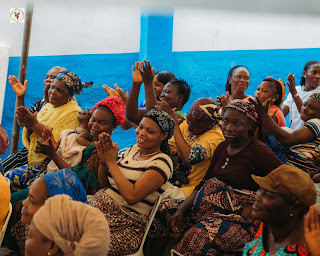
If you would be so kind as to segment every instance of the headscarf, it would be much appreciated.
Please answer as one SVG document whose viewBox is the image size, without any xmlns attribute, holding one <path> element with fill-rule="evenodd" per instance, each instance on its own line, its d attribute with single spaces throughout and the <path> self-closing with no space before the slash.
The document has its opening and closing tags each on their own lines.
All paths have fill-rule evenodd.
<svg viewBox="0 0 320 256">
<path fill-rule="evenodd" d="M 168 114 L 164 111 L 157 109 L 151 109 L 151 110 L 147 112 L 144 116 L 149 118 L 156 122 L 160 128 L 162 132 L 168 132 L 168 139 L 171 138 L 174 132 L 175 128 L 175 123 L 173 119 L 171 118 L 169 114 Z"/>
<path fill-rule="evenodd" d="M 219 112 L 218 107 L 215 103 L 214 100 L 207 98 L 200 98 L 195 101 L 190 108 L 190 109 L 188 113 L 194 118 L 200 121 L 205 122 L 212 122 L 213 124 L 217 124 L 221 121 L 222 117 L 220 113 Z"/>
<path fill-rule="evenodd" d="M 253 125 L 253 129 L 255 129 L 257 126 L 259 122 L 259 116 L 255 109 L 255 107 L 252 103 L 237 99 L 232 101 L 225 107 L 227 108 L 231 108 L 236 110 L 246 115 L 251 121 Z"/>
<path fill-rule="evenodd" d="M 311 98 L 315 99 L 319 104 L 320 102 L 320 93 L 315 93 L 311 95 L 310 98 Z"/>
<path fill-rule="evenodd" d="M 55 70 L 59 72 L 59 73 L 63 71 L 66 71 L 66 69 L 62 67 L 58 66 L 55 66 L 50 69 L 50 70 L 54 69 Z"/>
<path fill-rule="evenodd" d="M 92 86 L 93 84 L 93 82 L 92 81 L 83 83 L 81 82 L 81 78 L 79 77 L 71 71 L 69 71 L 65 69 L 59 73 L 56 79 L 57 79 L 63 82 L 66 86 L 71 96 L 72 96 L 75 94 L 79 94 L 82 92 L 82 88 L 88 88 Z"/>
<path fill-rule="evenodd" d="M 119 125 L 123 124 L 125 121 L 125 117 L 126 107 L 122 100 L 119 97 L 115 96 L 110 96 L 95 104 L 91 111 L 93 113 L 95 109 L 99 106 L 105 106 L 109 108 L 113 114 L 116 119 L 116 124 Z"/>
<path fill-rule="evenodd" d="M 54 242 L 62 251 L 64 255 L 75 255 L 80 256 L 93 255 L 102 256 L 107 255 L 110 242 L 110 233 L 108 223 L 104 215 L 97 209 L 81 202 L 73 201 L 68 195 L 57 195 L 46 200 L 44 205 L 37 211 L 33 218 L 33 223 L 38 230 L 48 239 Z"/>
<path fill-rule="evenodd" d="M 87 203 L 87 198 L 85 190 L 81 182 L 77 176 L 74 172 L 69 170 L 70 169 L 63 169 L 56 172 L 48 173 L 43 176 L 49 193 L 50 197 L 52 197 L 59 194 L 65 194 L 70 196 L 73 200 L 82 202 Z"/>
</svg>

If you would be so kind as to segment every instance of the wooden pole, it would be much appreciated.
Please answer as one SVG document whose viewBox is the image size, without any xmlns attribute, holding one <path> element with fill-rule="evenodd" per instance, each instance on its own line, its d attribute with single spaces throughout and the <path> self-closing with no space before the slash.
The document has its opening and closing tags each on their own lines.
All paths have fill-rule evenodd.
<svg viewBox="0 0 320 256">
<path fill-rule="evenodd" d="M 23 41 L 21 57 L 19 71 L 19 75 L 18 79 L 22 85 L 24 83 L 26 76 L 28 57 L 30 39 L 33 11 L 33 0 L 28 0 L 27 2 L 25 18 L 24 30 Z M 12 154 L 16 152 L 18 148 L 19 138 L 20 127 L 17 122 L 16 118 L 16 114 L 14 112 L 14 117 L 12 135 L 12 140 L 10 153 Z M 17 107 L 17 97 L 16 99 L 15 110 Z"/>
</svg>

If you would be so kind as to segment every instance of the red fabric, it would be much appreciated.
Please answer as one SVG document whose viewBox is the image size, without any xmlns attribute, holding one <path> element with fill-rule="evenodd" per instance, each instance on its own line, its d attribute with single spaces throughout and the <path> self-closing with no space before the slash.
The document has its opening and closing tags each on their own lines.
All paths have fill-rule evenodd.
<svg viewBox="0 0 320 256">
<path fill-rule="evenodd" d="M 9 146 L 10 142 L 9 138 L 7 133 L 1 125 L 0 126 L 0 155 L 5 153 L 7 150 Z"/>
<path fill-rule="evenodd" d="M 117 121 L 115 122 L 119 125 L 123 124 L 125 121 L 125 117 L 126 107 L 122 100 L 118 97 L 114 96 L 110 96 L 95 104 L 91 111 L 93 113 L 95 109 L 99 106 L 107 106 L 113 113 Z"/>
</svg>

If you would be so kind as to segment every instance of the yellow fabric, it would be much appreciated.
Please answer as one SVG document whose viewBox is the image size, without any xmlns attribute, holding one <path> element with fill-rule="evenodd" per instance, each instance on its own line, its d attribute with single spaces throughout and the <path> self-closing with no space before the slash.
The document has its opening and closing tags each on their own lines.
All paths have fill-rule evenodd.
<svg viewBox="0 0 320 256">
<path fill-rule="evenodd" d="M 0 176 L 0 231 L 1 231 L 6 220 L 7 215 L 9 210 L 9 205 L 11 197 L 10 189 L 7 181 L 1 173 Z"/>
<path fill-rule="evenodd" d="M 191 166 L 191 171 L 188 177 L 189 183 L 185 185 L 183 184 L 181 188 L 186 197 L 189 197 L 196 185 L 198 185 L 203 178 L 210 164 L 215 150 L 218 145 L 223 141 L 224 141 L 224 137 L 220 128 L 213 128 L 199 136 L 190 136 L 189 133 L 187 121 L 184 121 L 179 127 L 184 138 L 188 144 L 192 147 L 197 144 L 199 144 L 206 149 L 207 154 L 207 158 L 203 161 L 195 165 Z M 177 153 L 177 149 L 174 137 L 169 140 L 169 145 L 172 153 Z"/>
<path fill-rule="evenodd" d="M 60 133 L 64 130 L 69 129 L 75 130 L 79 125 L 78 118 L 77 120 L 78 114 L 81 110 L 77 102 L 72 100 L 61 106 L 54 108 L 53 104 L 47 103 L 43 107 L 37 115 L 38 122 L 42 124 L 51 129 L 55 140 L 58 141 L 60 137 Z M 37 164 L 42 162 L 47 156 L 42 154 L 36 154 L 34 151 L 36 147 L 38 139 L 41 143 L 44 140 L 37 133 L 33 132 L 30 137 L 30 143 L 26 136 L 26 130 L 24 127 L 23 132 L 22 140 L 24 145 L 28 150 L 28 162 L 31 167 Z"/>
</svg>

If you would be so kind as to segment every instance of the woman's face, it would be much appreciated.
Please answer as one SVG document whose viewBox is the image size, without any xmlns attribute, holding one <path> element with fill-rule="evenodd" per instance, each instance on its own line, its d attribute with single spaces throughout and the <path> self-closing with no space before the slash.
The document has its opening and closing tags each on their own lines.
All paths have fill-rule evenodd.
<svg viewBox="0 0 320 256">
<path fill-rule="evenodd" d="M 62 105 L 67 103 L 69 99 L 73 98 L 72 97 L 69 92 L 66 86 L 62 81 L 55 79 L 50 88 L 48 92 L 49 96 L 49 101 L 54 107 L 58 107 Z"/>
<path fill-rule="evenodd" d="M 159 99 L 161 93 L 164 87 L 164 84 L 162 83 L 158 80 L 158 76 L 156 75 L 155 74 L 153 81 L 153 86 L 156 98 Z"/>
<path fill-rule="evenodd" d="M 28 256 L 45 256 L 49 255 L 48 253 L 52 244 L 52 241 L 51 241 L 44 236 L 36 227 L 33 222 L 32 222 L 30 226 L 28 237 L 28 238 L 25 243 L 25 255 Z"/>
<path fill-rule="evenodd" d="M 313 98 L 309 98 L 303 105 L 301 108 L 301 119 L 305 122 L 313 118 L 320 118 L 320 104 L 317 100 Z"/>
<path fill-rule="evenodd" d="M 259 98 L 259 99 L 262 103 L 267 101 L 269 98 L 273 102 L 280 97 L 278 96 L 280 95 L 273 95 L 275 94 L 273 88 L 271 87 L 273 87 L 272 83 L 267 81 L 262 81 L 264 82 L 261 82 L 256 91 L 254 96 L 256 97 L 254 98 Z"/>
<path fill-rule="evenodd" d="M 92 137 L 96 140 L 98 140 L 98 136 L 103 132 L 105 132 L 111 135 L 113 131 L 116 127 L 117 125 L 115 122 L 115 117 L 114 117 L 112 112 L 108 108 L 101 106 L 100 108 L 100 106 L 96 108 L 89 121 L 88 126 L 89 129 Z"/>
<path fill-rule="evenodd" d="M 225 138 L 225 140 L 232 144 L 238 144 L 245 143 L 247 140 L 249 131 L 252 127 L 251 123 L 246 115 L 234 109 L 228 108 L 225 111 L 224 115 L 222 120 L 221 129 Z"/>
<path fill-rule="evenodd" d="M 144 117 L 139 124 L 139 125 L 136 129 L 137 143 L 138 147 L 145 149 L 152 149 L 159 148 L 162 141 L 166 139 L 168 135 L 168 133 L 163 133 L 157 123 L 150 118 L 146 117 Z"/>
<path fill-rule="evenodd" d="M 308 67 L 307 72 L 303 71 L 303 76 L 305 76 L 305 83 L 306 85 L 311 87 L 311 89 L 313 89 L 317 88 L 320 84 L 320 64 L 315 64 Z"/>
<path fill-rule="evenodd" d="M 56 77 L 57 77 L 59 73 L 58 71 L 54 69 L 50 69 L 47 74 L 44 81 L 44 85 L 47 86 L 47 85 L 51 86 L 51 85 L 54 81 Z"/>
<path fill-rule="evenodd" d="M 231 77 L 229 77 L 229 82 L 231 85 L 231 90 L 238 92 L 244 93 L 247 88 L 248 88 L 250 81 L 250 74 L 247 69 L 243 67 L 236 68 L 233 72 Z"/>
<path fill-rule="evenodd" d="M 252 207 L 252 217 L 265 223 L 272 224 L 282 223 L 289 218 L 290 214 L 290 210 L 292 209 L 292 205 L 279 193 L 272 192 L 264 188 L 260 187 L 256 194 L 255 201 Z"/>
<path fill-rule="evenodd" d="M 29 189 L 29 191 L 27 199 L 23 201 L 22 215 L 21 219 L 24 224 L 30 225 L 33 216 L 38 210 L 45 202 L 45 200 L 49 198 L 49 194 L 43 177 L 39 178 L 33 182 Z"/>
<path fill-rule="evenodd" d="M 164 87 L 162 91 L 159 99 L 160 101 L 164 100 L 165 101 L 169 104 L 171 108 L 173 108 L 177 107 L 179 102 L 182 102 L 182 96 L 178 94 L 178 91 L 175 85 L 170 83 L 167 83 Z"/>
<path fill-rule="evenodd" d="M 207 131 L 211 128 L 211 124 L 208 122 L 204 122 L 200 120 L 193 117 L 192 114 L 188 113 L 187 118 L 188 129 L 190 134 L 194 135 L 198 135 L 202 134 Z"/>
</svg>

